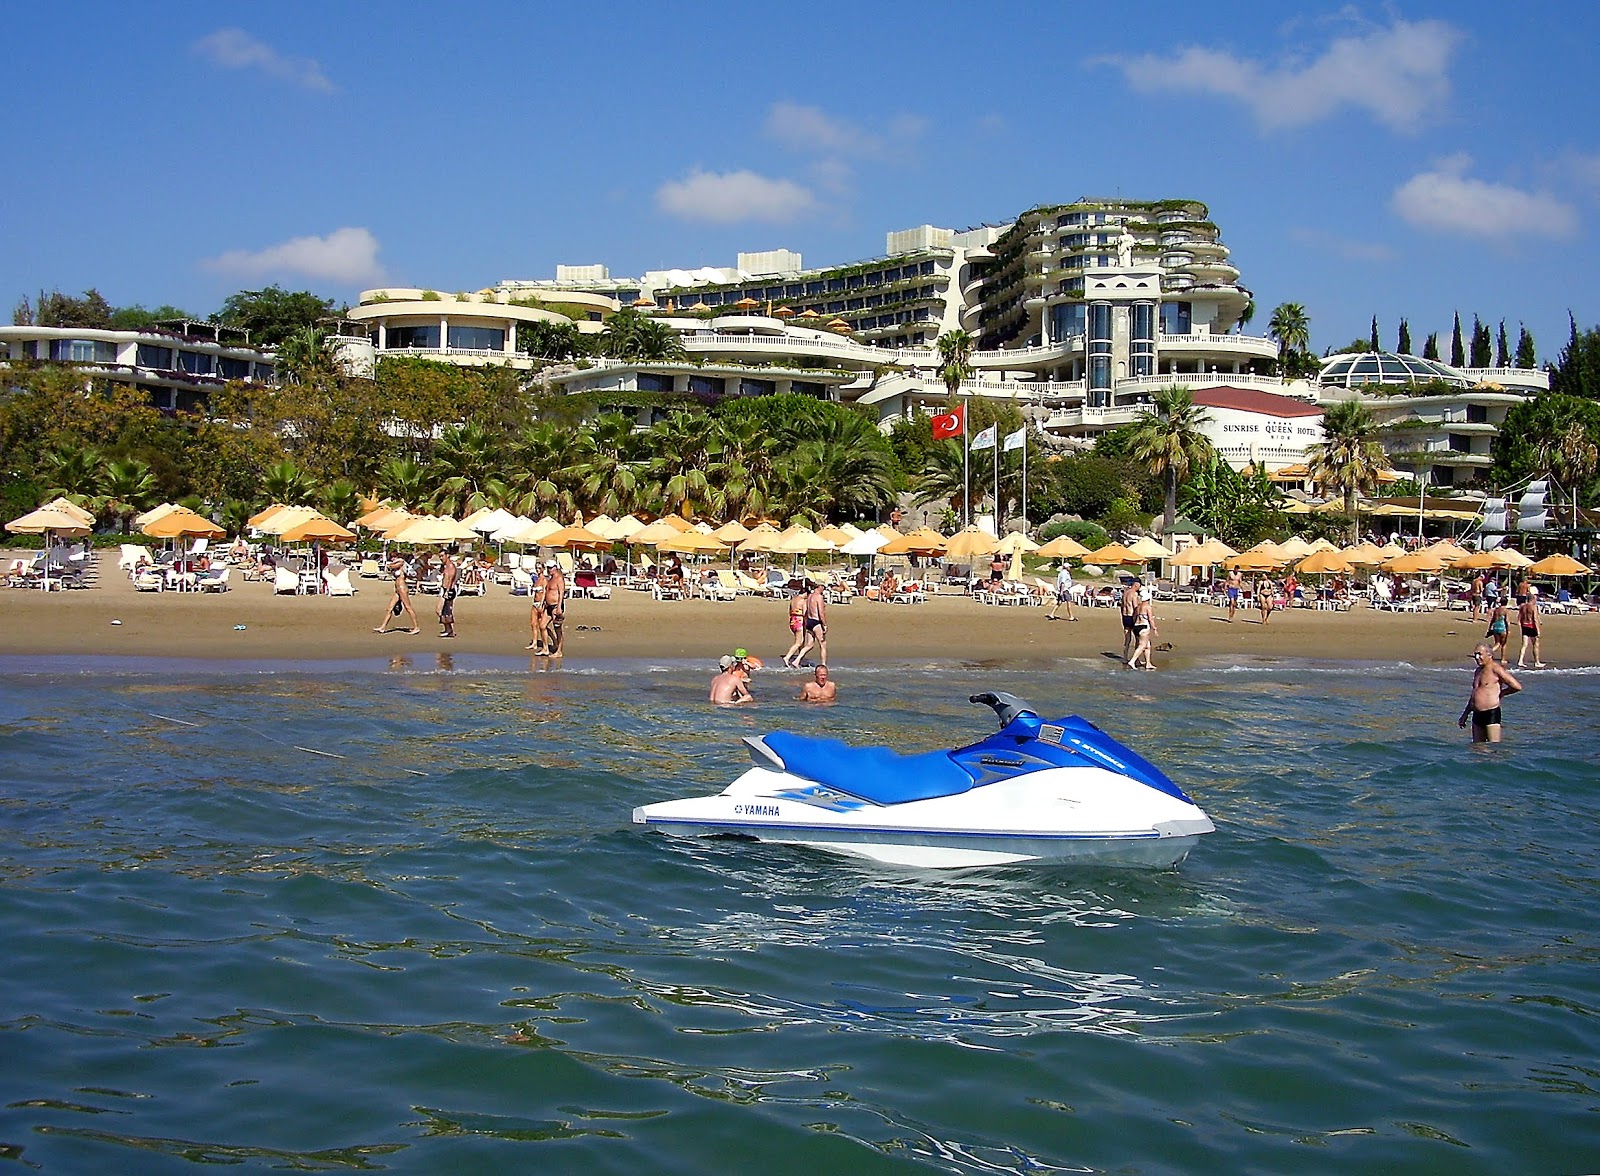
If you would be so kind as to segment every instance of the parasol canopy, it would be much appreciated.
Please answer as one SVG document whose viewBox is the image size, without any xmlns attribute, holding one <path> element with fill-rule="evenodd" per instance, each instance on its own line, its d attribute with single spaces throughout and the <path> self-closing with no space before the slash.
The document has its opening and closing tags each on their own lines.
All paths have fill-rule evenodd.
<svg viewBox="0 0 1600 1176">
<path fill-rule="evenodd" d="M 541 547 L 576 549 L 583 548 L 596 550 L 610 547 L 613 541 L 582 526 L 569 526 L 548 534 L 538 541 Z"/>
<path fill-rule="evenodd" d="M 92 529 L 75 515 L 67 512 L 52 504 L 48 504 L 6 523 L 6 529 L 14 533 L 80 536 L 89 534 Z"/>
<path fill-rule="evenodd" d="M 999 543 L 996 537 L 975 526 L 968 526 L 946 540 L 944 548 L 945 555 L 951 560 L 964 559 L 995 554 Z"/>
<path fill-rule="evenodd" d="M 221 538 L 226 536 L 225 529 L 205 517 L 184 508 L 167 514 L 141 528 L 143 534 L 158 538 L 173 538 L 194 537 Z"/>
<path fill-rule="evenodd" d="M 1563 576 L 1588 574 L 1592 571 L 1588 566 L 1565 554 L 1556 554 L 1541 559 L 1528 566 L 1527 572 L 1538 575 Z"/>
<path fill-rule="evenodd" d="M 1183 550 L 1173 557 L 1173 562 L 1179 566 L 1202 567 L 1218 563 L 1239 553 L 1229 545 L 1216 538 L 1212 538 L 1200 544 Z"/>
<path fill-rule="evenodd" d="M 1128 550 L 1146 560 L 1166 559 L 1171 558 L 1172 552 L 1153 539 L 1147 536 L 1143 536 L 1127 546 Z"/>
<path fill-rule="evenodd" d="M 932 555 L 946 552 L 946 542 L 944 537 L 930 528 L 924 527 L 903 535 L 892 535 L 883 547 L 879 549 L 879 554 L 884 556 L 906 554 Z"/>
<path fill-rule="evenodd" d="M 1097 564 L 1108 565 L 1141 565 L 1147 562 L 1146 558 L 1139 555 L 1123 544 L 1112 542 L 1090 553 L 1087 558 Z"/>
<path fill-rule="evenodd" d="M 450 516 L 419 516 L 398 529 L 387 533 L 391 541 L 411 544 L 440 545 L 476 539 L 477 533 Z"/>
<path fill-rule="evenodd" d="M 1056 559 L 1069 559 L 1089 556 L 1089 549 L 1068 535 L 1061 535 L 1039 547 L 1035 554 L 1041 557 Z"/>
<path fill-rule="evenodd" d="M 707 553 L 724 552 L 728 550 L 728 546 L 713 535 L 693 530 L 661 540 L 656 546 L 658 551 L 665 552 L 694 553 Z"/>
<path fill-rule="evenodd" d="M 322 516 L 318 516 L 298 524 L 283 532 L 280 537 L 286 543 L 292 543 L 312 541 L 321 542 L 349 542 L 355 540 L 355 534 L 335 521 Z"/>
<path fill-rule="evenodd" d="M 998 542 L 995 549 L 997 553 L 1012 556 L 1018 553 L 1027 552 L 1037 552 L 1041 546 L 1020 532 L 1011 532 Z"/>
<path fill-rule="evenodd" d="M 1383 570 L 1400 575 L 1423 575 L 1437 573 L 1445 569 L 1446 561 L 1439 556 L 1425 551 L 1419 551 L 1390 558 L 1381 565 Z"/>
<path fill-rule="evenodd" d="M 1226 558 L 1221 561 L 1224 567 L 1229 570 L 1264 572 L 1278 569 L 1287 561 L 1280 556 L 1270 552 L 1251 549 Z"/>
<path fill-rule="evenodd" d="M 1303 574 L 1328 574 L 1333 573 L 1344 574 L 1352 572 L 1355 566 L 1341 552 L 1321 550 L 1313 553 L 1301 560 L 1297 570 Z"/>
</svg>

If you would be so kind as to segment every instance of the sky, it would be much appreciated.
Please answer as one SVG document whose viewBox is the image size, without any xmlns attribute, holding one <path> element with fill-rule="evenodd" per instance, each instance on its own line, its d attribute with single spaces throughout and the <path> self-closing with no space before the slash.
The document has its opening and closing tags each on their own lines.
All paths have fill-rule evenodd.
<svg viewBox="0 0 1600 1176">
<path fill-rule="evenodd" d="M 605 264 L 616 277 L 660 268 L 734 265 L 736 253 L 789 247 L 813 267 L 881 256 L 887 231 L 929 223 L 954 229 L 1008 221 L 1029 207 L 1095 196 L 1205 201 L 1261 310 L 1249 330 L 1264 334 L 1272 306 L 1291 300 L 1307 308 L 1316 351 L 1366 337 L 1374 313 L 1388 348 L 1404 315 L 1416 344 L 1438 330 L 1447 357 L 1452 313 L 1531 329 L 1543 360 L 1558 356 L 1572 311 L 1582 329 L 1600 323 L 1600 74 L 1589 61 L 1600 38 L 1600 5 L 1574 3 L 1226 4 L 1100 11 L 1064 2 L 823 6 L 472 3 L 61 3 L 19 6 L 7 19 L 12 148 L 0 194 L 0 298 L 96 288 L 115 305 L 174 305 L 205 316 L 233 292 L 275 283 L 346 302 L 385 285 L 457 290 L 553 275 L 556 264 Z"/>
</svg>

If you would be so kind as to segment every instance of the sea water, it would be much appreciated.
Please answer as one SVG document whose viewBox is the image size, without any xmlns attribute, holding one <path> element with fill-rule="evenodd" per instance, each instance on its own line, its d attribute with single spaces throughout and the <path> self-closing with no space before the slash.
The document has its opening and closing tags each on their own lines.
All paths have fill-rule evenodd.
<svg viewBox="0 0 1600 1176">
<path fill-rule="evenodd" d="M 1600 1169 L 1600 740 L 1600 676 L 1543 670 L 1506 704 L 1506 743 L 1474 748 L 1457 726 L 1470 668 L 1218 662 L 1140 674 L 1109 664 L 838 667 L 839 705 L 812 709 L 790 702 L 798 675 L 759 674 L 757 709 L 708 708 L 703 667 L 629 662 L 529 673 L 528 665 L 420 655 L 391 664 L 312 667 L 20 662 L 0 666 L 0 1155 L 40 1172 L 179 1172 L 217 1163 L 264 1171 L 692 1173 L 718 1172 L 1568 1172 Z M 982 737 L 994 720 L 965 696 L 998 687 L 1053 713 L 1080 712 L 1164 767 L 1218 824 L 1175 872 L 1018 868 L 946 874 L 885 869 L 786 846 L 662 837 L 629 824 L 634 805 L 718 790 L 744 767 L 738 737 L 779 727 L 921 750 Z"/>
</svg>

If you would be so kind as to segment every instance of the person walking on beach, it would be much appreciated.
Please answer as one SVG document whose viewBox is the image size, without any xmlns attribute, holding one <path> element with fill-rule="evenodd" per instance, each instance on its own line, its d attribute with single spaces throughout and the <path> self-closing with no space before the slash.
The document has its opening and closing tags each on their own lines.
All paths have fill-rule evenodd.
<svg viewBox="0 0 1600 1176">
<path fill-rule="evenodd" d="M 1228 604 L 1228 620 L 1231 624 L 1235 618 L 1235 614 L 1240 598 L 1243 584 L 1242 571 L 1236 568 L 1229 571 L 1226 580 L 1226 592 Z"/>
<path fill-rule="evenodd" d="M 543 593 L 543 609 L 545 624 L 546 653 L 560 658 L 564 652 L 564 616 L 567 584 L 564 573 L 557 560 L 546 560 Z"/>
<path fill-rule="evenodd" d="M 1062 559 L 1055 584 L 1055 601 L 1045 618 L 1051 621 L 1055 620 L 1057 611 L 1065 604 L 1068 621 L 1076 621 L 1072 603 L 1073 578 L 1070 563 Z"/>
<path fill-rule="evenodd" d="M 814 646 L 817 650 L 818 663 L 826 665 L 827 659 L 827 647 L 826 595 L 822 585 L 813 582 L 806 596 L 803 615 L 804 646 L 792 664 L 801 664 Z"/>
<path fill-rule="evenodd" d="M 1480 613 L 1484 600 L 1485 578 L 1482 572 L 1477 571 L 1470 586 L 1471 622 L 1477 622 L 1480 618 Z"/>
<path fill-rule="evenodd" d="M 1538 588 L 1524 582 L 1518 612 L 1522 641 L 1519 651 L 1518 668 L 1530 668 L 1527 660 L 1531 651 L 1533 659 L 1532 668 L 1544 668 L 1545 664 L 1541 659 L 1541 642 L 1542 630 L 1538 610 Z"/>
<path fill-rule="evenodd" d="M 1132 656 L 1124 663 L 1130 668 L 1140 668 L 1139 661 L 1142 653 L 1144 661 L 1143 670 L 1154 670 L 1151 658 L 1152 638 L 1157 631 L 1153 614 L 1153 591 L 1147 586 L 1139 589 L 1133 619 L 1133 636 L 1135 643 Z"/>
<path fill-rule="evenodd" d="M 1261 614 L 1261 622 L 1264 626 L 1269 623 L 1274 604 L 1275 587 L 1271 579 L 1263 575 L 1257 578 L 1254 587 L 1254 592 L 1258 608 Z"/>
<path fill-rule="evenodd" d="M 1507 650 L 1509 627 L 1506 609 L 1497 594 L 1489 600 L 1488 617 L 1488 628 L 1485 635 L 1487 639 L 1493 643 L 1493 657 L 1503 664 L 1508 660 Z"/>
<path fill-rule="evenodd" d="M 815 667 L 813 681 L 804 684 L 796 700 L 808 702 L 829 703 L 836 701 L 837 685 L 830 680 L 828 668 L 822 663 Z"/>
<path fill-rule="evenodd" d="M 451 639 L 456 638 L 453 606 L 459 591 L 459 582 L 460 572 L 455 559 L 455 549 L 451 547 L 444 552 L 441 565 L 440 600 L 437 614 L 441 627 L 441 637 Z"/>
<path fill-rule="evenodd" d="M 1472 742 L 1501 742 L 1502 728 L 1501 700 L 1504 696 L 1521 690 L 1520 684 L 1505 667 L 1495 661 L 1492 650 L 1486 642 L 1480 642 L 1474 647 L 1473 655 L 1475 667 L 1468 702 L 1460 716 L 1458 726 L 1466 729 L 1470 717 L 1472 728 Z"/>
<path fill-rule="evenodd" d="M 393 580 L 393 592 L 387 605 L 382 623 L 373 631 L 380 634 L 388 632 L 388 625 L 390 620 L 403 614 L 410 618 L 410 627 L 404 631 L 410 634 L 417 634 L 421 630 L 416 614 L 411 604 L 407 582 L 405 560 L 396 554 L 389 562 L 388 570 Z"/>
<path fill-rule="evenodd" d="M 1139 602 L 1139 594 L 1137 581 L 1128 578 L 1123 584 L 1119 598 L 1119 609 L 1123 630 L 1124 641 L 1122 655 L 1124 661 L 1128 660 L 1130 651 L 1134 645 L 1134 625 Z"/>
<path fill-rule="evenodd" d="M 789 629 L 793 635 L 792 642 L 782 659 L 784 665 L 789 668 L 797 668 L 805 638 L 806 593 L 801 587 L 792 587 L 788 606 L 788 617 Z"/>
</svg>

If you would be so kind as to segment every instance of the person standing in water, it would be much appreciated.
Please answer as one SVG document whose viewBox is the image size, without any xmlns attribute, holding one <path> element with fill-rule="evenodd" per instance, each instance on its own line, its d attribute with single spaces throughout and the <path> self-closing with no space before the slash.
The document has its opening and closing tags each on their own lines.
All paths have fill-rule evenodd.
<svg viewBox="0 0 1600 1176">
<path fill-rule="evenodd" d="M 1475 667 L 1468 701 L 1459 718 L 1458 726 L 1465 729 L 1471 719 L 1473 742 L 1500 743 L 1502 734 L 1502 717 L 1501 702 L 1504 696 L 1520 691 L 1520 684 L 1503 665 L 1495 661 L 1492 649 L 1487 643 L 1480 642 L 1474 647 L 1473 655 Z"/>
</svg>

